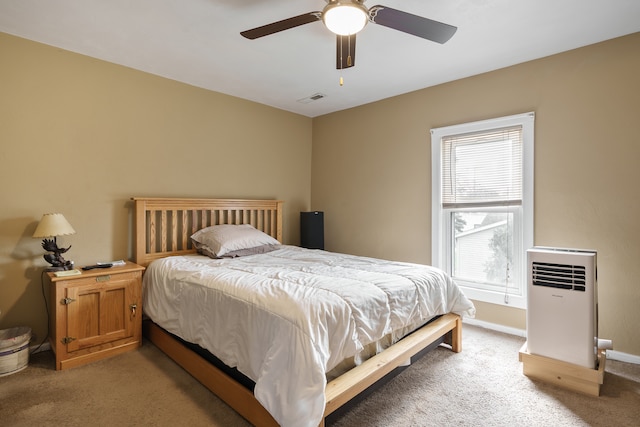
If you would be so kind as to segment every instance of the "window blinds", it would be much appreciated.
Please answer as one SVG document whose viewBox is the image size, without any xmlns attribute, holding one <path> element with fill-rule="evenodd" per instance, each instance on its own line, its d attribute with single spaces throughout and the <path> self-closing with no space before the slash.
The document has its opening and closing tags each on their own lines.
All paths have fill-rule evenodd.
<svg viewBox="0 0 640 427">
<path fill-rule="evenodd" d="M 442 138 L 442 208 L 456 208 L 480 206 L 498 206 L 521 205 L 523 196 L 522 157 L 523 136 L 522 125 L 466 134 L 446 136 Z"/>
</svg>

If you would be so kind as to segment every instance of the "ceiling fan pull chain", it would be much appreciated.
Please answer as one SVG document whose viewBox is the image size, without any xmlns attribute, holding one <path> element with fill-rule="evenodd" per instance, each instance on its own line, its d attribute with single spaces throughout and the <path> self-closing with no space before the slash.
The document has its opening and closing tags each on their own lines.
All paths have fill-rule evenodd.
<svg viewBox="0 0 640 427">
<path fill-rule="evenodd" d="M 340 66 L 341 64 L 340 69 L 341 74 L 339 80 L 339 85 L 342 87 L 344 83 L 343 76 L 342 77 L 343 62 L 342 64 L 343 58 L 343 48 L 342 37 L 344 36 L 338 36 L 340 39 Z"/>
</svg>

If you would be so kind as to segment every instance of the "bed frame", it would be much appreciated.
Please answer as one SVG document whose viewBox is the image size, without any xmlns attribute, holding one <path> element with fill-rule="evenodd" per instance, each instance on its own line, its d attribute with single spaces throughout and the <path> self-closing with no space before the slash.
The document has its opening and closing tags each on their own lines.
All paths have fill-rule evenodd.
<svg viewBox="0 0 640 427">
<path fill-rule="evenodd" d="M 212 225 L 223 224 L 250 224 L 282 242 L 282 201 L 276 200 L 158 198 L 136 198 L 134 200 L 134 254 L 136 263 L 146 266 L 153 260 L 169 256 L 182 255 L 197 252 L 191 245 L 189 236 L 199 229 Z M 326 397 L 325 418 L 411 358 L 439 340 L 444 340 L 454 352 L 461 352 L 462 324 L 460 316 L 450 312 L 429 323 L 380 353 L 328 383 L 325 392 Z M 250 390 L 201 356 L 184 345 L 176 338 L 148 320 L 144 327 L 144 335 L 154 344 L 205 386 L 255 426 L 277 426 L 276 421 L 255 398 Z M 326 423 L 323 418 L 320 427 Z"/>
</svg>

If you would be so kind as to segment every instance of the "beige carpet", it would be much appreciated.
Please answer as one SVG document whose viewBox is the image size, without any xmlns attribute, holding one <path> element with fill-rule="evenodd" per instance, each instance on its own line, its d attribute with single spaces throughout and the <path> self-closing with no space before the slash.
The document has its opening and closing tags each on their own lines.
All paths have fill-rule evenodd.
<svg viewBox="0 0 640 427">
<path fill-rule="evenodd" d="M 442 347 L 434 350 L 381 388 L 375 391 L 331 424 L 337 427 L 372 426 L 640 426 L 640 366 L 608 360 L 600 397 L 589 397 L 531 380 L 523 375 L 517 355 L 524 339 L 465 325 L 463 336 L 463 353 L 455 354 Z M 33 355 L 26 370 L 0 379 L 0 425 L 7 426 L 248 426 L 245 421 L 147 341 L 140 350 L 67 371 L 55 371 L 51 352 L 44 352 Z"/>
</svg>

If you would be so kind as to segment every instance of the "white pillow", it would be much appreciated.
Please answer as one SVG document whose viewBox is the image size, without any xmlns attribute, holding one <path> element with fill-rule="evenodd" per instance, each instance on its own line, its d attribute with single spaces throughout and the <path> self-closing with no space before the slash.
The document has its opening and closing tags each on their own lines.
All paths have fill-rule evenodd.
<svg viewBox="0 0 640 427">
<path fill-rule="evenodd" d="M 266 245 L 280 245 L 279 241 L 249 224 L 237 225 L 224 224 L 211 226 L 200 230 L 193 234 L 190 238 L 196 243 L 205 246 L 208 251 L 218 257 L 221 257 L 230 252 Z"/>
</svg>

